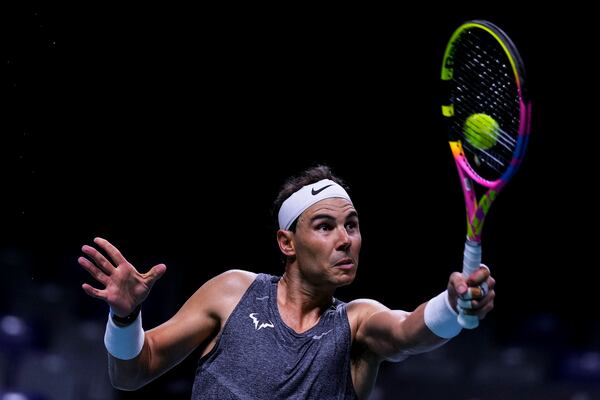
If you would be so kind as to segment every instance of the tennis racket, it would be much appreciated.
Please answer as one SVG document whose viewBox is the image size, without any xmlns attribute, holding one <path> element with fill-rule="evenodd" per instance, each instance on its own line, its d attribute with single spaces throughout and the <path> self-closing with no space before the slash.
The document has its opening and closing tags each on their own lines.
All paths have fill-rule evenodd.
<svg viewBox="0 0 600 400">
<path fill-rule="evenodd" d="M 447 45 L 443 59 L 441 78 L 444 86 L 442 113 L 448 126 L 450 148 L 456 164 L 466 206 L 467 230 L 463 262 L 463 274 L 466 278 L 479 268 L 481 261 L 481 236 L 484 220 L 498 194 L 512 177 L 521 163 L 527 145 L 530 129 L 531 106 L 527 95 L 523 62 L 515 46 L 510 39 L 499 27 L 485 20 L 472 20 L 464 23 L 455 30 Z M 460 305 L 458 322 L 465 328 L 471 329 L 479 326 L 478 316 L 468 314 Z"/>
</svg>

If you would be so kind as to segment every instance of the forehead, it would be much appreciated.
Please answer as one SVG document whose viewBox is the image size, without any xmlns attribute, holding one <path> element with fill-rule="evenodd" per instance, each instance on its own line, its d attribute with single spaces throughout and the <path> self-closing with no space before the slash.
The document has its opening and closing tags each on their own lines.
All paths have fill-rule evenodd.
<svg viewBox="0 0 600 400">
<path fill-rule="evenodd" d="M 316 203 L 311 206 L 301 214 L 306 217 L 311 217 L 315 215 L 322 214 L 328 214 L 333 216 L 337 216 L 338 214 L 345 215 L 353 211 L 356 212 L 356 211 L 352 203 L 346 199 L 342 198 L 327 198 Z"/>
</svg>

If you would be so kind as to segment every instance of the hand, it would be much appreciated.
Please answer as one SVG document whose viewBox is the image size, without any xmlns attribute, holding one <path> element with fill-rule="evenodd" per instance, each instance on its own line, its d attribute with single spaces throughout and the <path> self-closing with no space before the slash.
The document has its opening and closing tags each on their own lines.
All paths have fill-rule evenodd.
<svg viewBox="0 0 600 400">
<path fill-rule="evenodd" d="M 449 300 L 455 310 L 459 307 L 462 308 L 467 315 L 477 315 L 481 321 L 493 309 L 494 305 L 495 291 L 494 292 L 495 280 L 491 277 L 489 268 L 482 263 L 477 270 L 466 279 L 459 271 L 452 274 L 448 285 Z"/>
<path fill-rule="evenodd" d="M 146 299 L 153 285 L 166 271 L 166 266 L 162 264 L 155 265 L 146 274 L 140 274 L 123 256 L 118 249 L 106 240 L 101 238 L 95 238 L 94 243 L 109 255 L 110 261 L 94 247 L 83 245 L 82 252 L 93 260 L 93 264 L 88 258 L 79 257 L 78 262 L 96 280 L 106 287 L 102 290 L 93 287 L 85 282 L 82 286 L 83 290 L 92 297 L 104 300 L 117 316 L 124 317 L 132 313 L 136 307 Z"/>
</svg>

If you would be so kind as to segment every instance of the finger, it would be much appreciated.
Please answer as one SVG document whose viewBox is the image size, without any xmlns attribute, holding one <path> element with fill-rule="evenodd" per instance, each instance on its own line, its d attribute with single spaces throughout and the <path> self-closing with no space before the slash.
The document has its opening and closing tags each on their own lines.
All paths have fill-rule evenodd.
<svg viewBox="0 0 600 400">
<path fill-rule="evenodd" d="M 81 249 L 83 253 L 87 255 L 94 260 L 96 266 L 102 270 L 106 275 L 110 276 L 114 271 L 115 266 L 110 263 L 103 255 L 94 248 L 85 244 Z"/>
<path fill-rule="evenodd" d="M 471 309 L 462 309 L 464 313 L 464 314 L 478 316 L 480 320 L 485 318 L 486 315 L 494 308 L 494 304 L 493 300 L 478 308 L 476 310 L 475 308 Z"/>
<path fill-rule="evenodd" d="M 492 304 L 493 309 L 493 303 L 495 296 L 495 292 L 492 290 L 484 297 L 478 300 L 468 300 L 460 298 L 457 299 L 457 306 L 464 310 L 466 314 L 473 315 L 478 315 L 481 310 L 489 309 L 488 311 L 492 309 L 487 305 Z"/>
<path fill-rule="evenodd" d="M 475 301 L 479 302 L 478 303 L 476 308 L 482 308 L 489 303 L 493 303 L 493 302 L 495 298 L 495 292 L 494 290 L 490 290 L 488 294 L 484 297 L 483 298 L 478 300 L 473 300 Z"/>
<path fill-rule="evenodd" d="M 458 297 L 457 302 L 458 307 L 459 307 L 464 310 L 471 310 L 473 307 L 473 301 L 471 300 L 466 300 Z"/>
<path fill-rule="evenodd" d="M 93 240 L 97 244 L 104 250 L 105 250 L 108 255 L 114 264 L 117 265 L 128 262 L 127 261 L 119 250 L 113 245 L 105 239 L 97 237 Z"/>
<path fill-rule="evenodd" d="M 482 308 L 477 314 L 478 315 L 480 320 L 484 319 L 489 312 L 494 308 L 494 304 L 493 301 L 491 301 L 483 307 Z"/>
<path fill-rule="evenodd" d="M 490 271 L 488 267 L 483 264 L 481 264 L 479 268 L 467 278 L 467 285 L 470 286 L 477 286 L 481 284 L 483 282 L 487 280 L 487 279 L 490 275 Z"/>
<path fill-rule="evenodd" d="M 106 301 L 107 298 L 105 290 L 100 290 L 93 287 L 86 283 L 82 284 L 82 288 L 89 296 Z"/>
<path fill-rule="evenodd" d="M 159 279 L 163 276 L 166 271 L 166 265 L 161 263 L 161 264 L 156 265 L 150 269 L 151 270 L 146 273 L 146 278 L 148 278 L 150 282 L 153 282 Z"/>
<path fill-rule="evenodd" d="M 78 262 L 92 277 L 105 286 L 107 286 L 110 281 L 107 275 L 102 272 L 98 267 L 90 261 L 84 257 L 79 257 Z"/>
<path fill-rule="evenodd" d="M 468 287 L 467 286 L 466 281 L 461 273 L 457 272 L 454 272 L 450 277 L 450 281 L 449 288 L 451 287 L 458 296 L 462 296 L 468 291 Z"/>
<path fill-rule="evenodd" d="M 473 287 L 469 287 L 467 292 L 463 295 L 459 297 L 465 300 L 480 299 L 486 296 L 489 291 L 489 287 L 487 282 L 483 282 L 480 286 Z"/>
</svg>

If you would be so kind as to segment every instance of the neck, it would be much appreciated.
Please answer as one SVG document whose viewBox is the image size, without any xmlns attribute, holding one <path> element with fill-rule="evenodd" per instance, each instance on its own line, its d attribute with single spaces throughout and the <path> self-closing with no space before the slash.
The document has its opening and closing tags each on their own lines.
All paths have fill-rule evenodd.
<svg viewBox="0 0 600 400">
<path fill-rule="evenodd" d="M 299 333 L 306 331 L 318 323 L 320 317 L 333 303 L 333 297 L 334 289 L 327 289 L 319 288 L 301 279 L 295 278 L 293 273 L 286 271 L 278 283 L 278 289 L 277 302 L 280 314 L 285 323 L 294 330 Z"/>
</svg>

